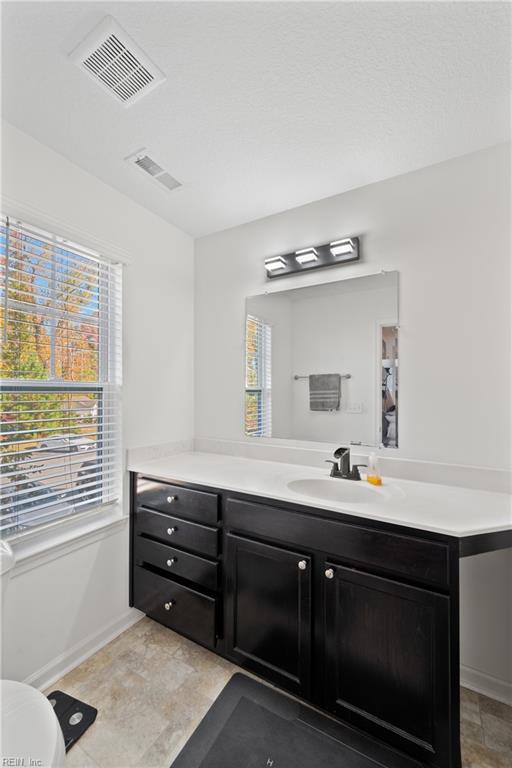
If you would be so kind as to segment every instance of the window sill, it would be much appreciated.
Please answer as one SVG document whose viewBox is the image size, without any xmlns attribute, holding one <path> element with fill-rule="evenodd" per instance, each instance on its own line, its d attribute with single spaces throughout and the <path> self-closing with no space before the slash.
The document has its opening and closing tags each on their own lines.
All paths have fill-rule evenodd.
<svg viewBox="0 0 512 768">
<path fill-rule="evenodd" d="M 126 526 L 129 519 L 128 515 L 124 514 L 120 502 L 109 506 L 96 509 L 83 516 L 78 520 L 70 520 L 56 527 L 52 526 L 28 536 L 10 540 L 9 543 L 12 548 L 16 561 L 11 573 L 11 577 L 15 577 L 27 571 L 51 561 L 112 534 Z"/>
</svg>

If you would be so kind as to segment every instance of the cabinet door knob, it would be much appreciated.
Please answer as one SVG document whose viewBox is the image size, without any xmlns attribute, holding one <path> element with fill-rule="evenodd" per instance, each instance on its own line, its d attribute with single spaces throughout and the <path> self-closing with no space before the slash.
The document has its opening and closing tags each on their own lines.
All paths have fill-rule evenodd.
<svg viewBox="0 0 512 768">
<path fill-rule="evenodd" d="M 307 561 L 305 560 L 300 560 L 298 563 L 298 568 L 301 570 L 306 570 L 307 566 Z"/>
<path fill-rule="evenodd" d="M 167 501 L 168 503 L 172 503 L 176 501 L 177 501 L 177 496 L 173 495 L 167 497 Z"/>
<path fill-rule="evenodd" d="M 176 558 L 172 558 L 167 560 L 167 565 L 168 567 L 172 567 L 176 561 Z"/>
<path fill-rule="evenodd" d="M 168 611 L 173 607 L 174 603 L 175 602 L 171 600 L 171 601 L 165 603 L 164 606 L 165 610 Z"/>
<path fill-rule="evenodd" d="M 177 528 L 175 527 L 171 527 L 167 529 L 168 536 L 169 535 L 173 535 L 177 530 Z"/>
<path fill-rule="evenodd" d="M 325 577 L 328 579 L 333 579 L 334 577 L 334 569 L 330 568 L 326 570 L 325 571 Z"/>
</svg>

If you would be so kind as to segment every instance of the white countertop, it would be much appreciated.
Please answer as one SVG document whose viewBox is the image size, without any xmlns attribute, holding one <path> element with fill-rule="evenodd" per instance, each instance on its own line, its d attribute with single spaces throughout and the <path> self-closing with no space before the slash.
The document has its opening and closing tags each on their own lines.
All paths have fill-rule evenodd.
<svg viewBox="0 0 512 768">
<path fill-rule="evenodd" d="M 131 462 L 128 469 L 154 478 L 201 485 L 323 509 L 458 537 L 512 529 L 512 496 L 508 494 L 390 478 L 383 478 L 383 485 L 375 490 L 375 500 L 356 503 L 302 493 L 288 487 L 289 483 L 306 480 L 326 480 L 329 485 L 325 487 L 329 495 L 343 492 L 343 486 L 350 484 L 346 491 L 351 495 L 357 493 L 354 484 L 368 496 L 364 489 L 374 489 L 362 479 L 360 483 L 348 480 L 330 479 L 327 465 L 322 468 L 251 459 L 211 453 L 187 452 L 151 460 Z"/>
</svg>

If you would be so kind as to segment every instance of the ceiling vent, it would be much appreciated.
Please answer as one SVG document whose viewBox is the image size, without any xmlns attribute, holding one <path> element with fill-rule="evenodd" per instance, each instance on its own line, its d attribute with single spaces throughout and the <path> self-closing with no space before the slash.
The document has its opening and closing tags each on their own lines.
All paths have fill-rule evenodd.
<svg viewBox="0 0 512 768">
<path fill-rule="evenodd" d="M 129 106 L 165 80 L 165 76 L 111 16 L 107 16 L 70 55 L 70 59 L 104 89 L 125 106 Z"/>
<path fill-rule="evenodd" d="M 178 181 L 150 156 L 145 148 L 144 148 L 126 158 L 126 161 L 134 165 L 143 171 L 159 183 L 171 191 L 183 185 Z"/>
</svg>

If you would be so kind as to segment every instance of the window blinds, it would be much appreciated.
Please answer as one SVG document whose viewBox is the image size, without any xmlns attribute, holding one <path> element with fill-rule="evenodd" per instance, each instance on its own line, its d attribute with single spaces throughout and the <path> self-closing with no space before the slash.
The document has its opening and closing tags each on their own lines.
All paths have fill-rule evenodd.
<svg viewBox="0 0 512 768">
<path fill-rule="evenodd" d="M 251 315 L 246 316 L 246 378 L 245 401 L 245 435 L 260 436 L 272 436 L 272 427 L 271 392 L 272 388 L 271 375 L 271 326 Z"/>
<path fill-rule="evenodd" d="M 80 246 L 11 218 L 2 217 L 0 224 L 0 368 L 2 379 L 0 391 L 0 503 L 1 507 L 0 530 L 3 537 L 16 536 L 116 499 L 120 490 L 120 433 L 119 402 L 121 378 L 121 267 Z"/>
</svg>

